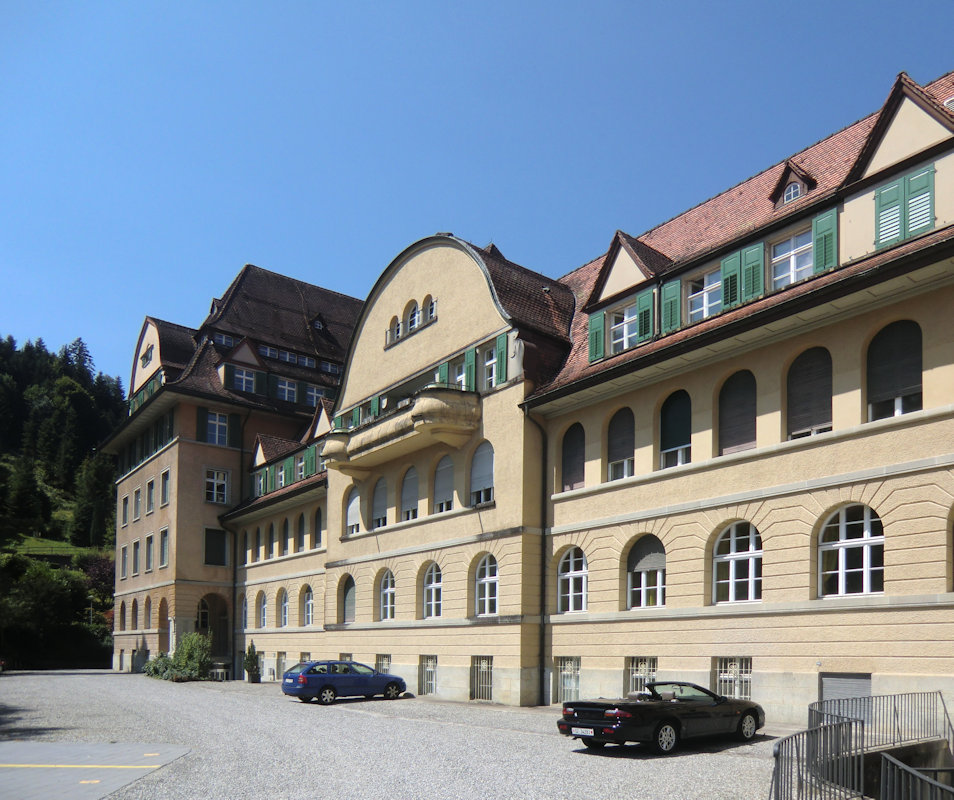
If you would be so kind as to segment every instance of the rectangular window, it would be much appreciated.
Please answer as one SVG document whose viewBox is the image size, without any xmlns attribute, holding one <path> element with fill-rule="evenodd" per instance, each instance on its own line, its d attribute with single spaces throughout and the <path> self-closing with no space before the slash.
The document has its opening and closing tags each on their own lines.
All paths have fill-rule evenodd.
<svg viewBox="0 0 954 800">
<path fill-rule="evenodd" d="M 470 700 L 493 701 L 493 656 L 472 656 L 471 661 L 470 692 Z"/>
<path fill-rule="evenodd" d="M 279 357 L 279 351 L 275 348 L 264 345 L 259 345 L 258 350 L 259 354 L 266 357 L 276 359 Z"/>
<path fill-rule="evenodd" d="M 565 656 L 556 658 L 555 670 L 555 702 L 559 703 L 570 702 L 579 700 L 580 694 L 580 673 L 581 661 L 580 657 Z"/>
<path fill-rule="evenodd" d="M 132 557 L 132 575 L 134 576 L 139 574 L 140 570 L 140 541 L 136 540 L 133 544 Z"/>
<path fill-rule="evenodd" d="M 249 392 L 254 392 L 255 386 L 255 375 L 254 371 L 248 369 L 236 367 L 234 370 L 234 389 L 238 391 Z"/>
<path fill-rule="evenodd" d="M 170 473 L 168 469 L 160 475 L 160 507 L 168 504 L 170 500 Z"/>
<path fill-rule="evenodd" d="M 691 462 L 691 445 L 682 446 L 661 451 L 660 456 L 660 464 L 662 469 L 687 464 Z"/>
<path fill-rule="evenodd" d="M 134 493 L 134 498 L 133 519 L 138 520 L 141 515 L 141 490 L 137 488 Z"/>
<path fill-rule="evenodd" d="M 213 341 L 217 344 L 227 347 L 234 347 L 234 338 L 230 335 L 218 332 L 213 333 Z"/>
<path fill-rule="evenodd" d="M 375 670 L 381 673 L 386 673 L 390 672 L 392 659 L 390 654 L 377 654 L 375 657 Z"/>
<path fill-rule="evenodd" d="M 279 378 L 277 382 L 277 395 L 279 399 L 291 402 L 296 402 L 297 392 L 297 384 L 295 381 Z"/>
<path fill-rule="evenodd" d="M 490 346 L 484 353 L 484 359 L 482 381 L 484 390 L 488 390 L 493 388 L 495 384 L 496 368 L 496 350 L 495 346 Z"/>
<path fill-rule="evenodd" d="M 205 529 L 205 565 L 227 566 L 227 536 L 226 531 L 219 529 Z"/>
<path fill-rule="evenodd" d="M 655 681 L 658 661 L 657 657 L 631 657 L 627 659 L 624 686 L 624 695 L 631 693 L 644 691 L 647 683 Z"/>
<path fill-rule="evenodd" d="M 154 538 L 151 534 L 146 537 L 145 544 L 145 571 L 148 572 L 152 571 L 154 566 L 153 558 Z"/>
<path fill-rule="evenodd" d="M 298 360 L 299 364 L 303 366 L 313 368 L 316 366 L 316 362 L 314 358 L 309 356 L 303 356 L 299 355 Z"/>
<path fill-rule="evenodd" d="M 227 501 L 228 491 L 228 472 L 220 470 L 207 469 L 205 475 L 205 494 L 206 502 L 225 504 Z"/>
<path fill-rule="evenodd" d="M 618 353 L 635 346 L 638 340 L 638 320 L 637 307 L 635 303 L 616 312 L 612 313 L 610 333 L 612 353 Z"/>
<path fill-rule="evenodd" d="M 307 385 L 305 388 L 305 398 L 304 398 L 306 405 L 313 407 L 317 406 L 320 398 L 322 397 L 324 393 L 322 389 L 313 385 Z"/>
<path fill-rule="evenodd" d="M 167 528 L 160 531 L 159 556 L 159 567 L 165 567 L 169 565 L 169 533 Z"/>
<path fill-rule="evenodd" d="M 690 322 L 697 322 L 719 313 L 722 309 L 722 291 L 721 270 L 717 269 L 689 282 L 689 288 L 688 305 Z"/>
<path fill-rule="evenodd" d="M 155 483 L 153 479 L 147 482 L 146 493 L 146 513 L 149 514 L 153 513 L 155 501 Z"/>
<path fill-rule="evenodd" d="M 121 522 L 122 526 L 126 526 L 128 524 L 129 510 L 129 499 L 127 495 L 122 498 L 121 515 Z"/>
<path fill-rule="evenodd" d="M 433 694 L 437 692 L 437 675 L 438 659 L 437 655 L 421 655 L 419 663 L 419 683 L 418 692 L 420 695 Z"/>
<path fill-rule="evenodd" d="M 208 412 L 207 418 L 206 441 L 208 443 L 224 446 L 228 445 L 228 415 L 215 412 Z"/>
<path fill-rule="evenodd" d="M 611 462 L 608 466 L 608 480 L 612 481 L 634 476 L 634 458 L 628 458 L 615 462 Z"/>
<path fill-rule="evenodd" d="M 305 459 L 304 455 L 296 456 L 295 466 L 296 472 L 296 480 L 299 481 L 304 479 L 305 475 Z"/>
<path fill-rule="evenodd" d="M 121 550 L 120 567 L 120 575 L 121 579 L 127 579 L 127 569 L 128 555 L 126 546 L 122 546 Z"/>
<path fill-rule="evenodd" d="M 267 474 L 264 470 L 255 474 L 253 479 L 254 483 L 254 496 L 257 497 L 263 496 L 267 491 L 266 484 L 267 486 Z"/>
<path fill-rule="evenodd" d="M 772 245 L 772 285 L 774 290 L 778 290 L 809 277 L 813 274 L 813 238 L 811 229 L 799 233 L 783 241 Z"/>
<path fill-rule="evenodd" d="M 713 658 L 713 690 L 718 694 L 738 699 L 751 700 L 752 658 L 747 657 L 736 656 Z"/>
</svg>

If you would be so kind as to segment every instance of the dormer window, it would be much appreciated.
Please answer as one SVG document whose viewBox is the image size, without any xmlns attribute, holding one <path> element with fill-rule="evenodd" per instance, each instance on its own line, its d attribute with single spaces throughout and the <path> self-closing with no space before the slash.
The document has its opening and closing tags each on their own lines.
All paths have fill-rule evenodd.
<svg viewBox="0 0 954 800">
<path fill-rule="evenodd" d="M 141 367 L 146 367 L 152 360 L 154 350 L 154 346 L 150 343 L 145 349 L 140 358 Z"/>
<path fill-rule="evenodd" d="M 798 198 L 802 195 L 802 187 L 798 182 L 792 181 L 787 184 L 783 194 L 783 203 L 786 204 Z"/>
<path fill-rule="evenodd" d="M 690 322 L 697 322 L 719 313 L 722 307 L 721 269 L 715 269 L 689 282 L 689 291 L 688 302 Z"/>
<path fill-rule="evenodd" d="M 213 333 L 213 343 L 230 348 L 234 346 L 234 338 L 230 335 L 218 332 Z"/>
</svg>

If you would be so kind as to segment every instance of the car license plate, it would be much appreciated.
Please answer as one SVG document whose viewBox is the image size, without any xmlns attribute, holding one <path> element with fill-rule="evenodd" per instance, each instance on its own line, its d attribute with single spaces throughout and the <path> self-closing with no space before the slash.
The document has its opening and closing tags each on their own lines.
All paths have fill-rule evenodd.
<svg viewBox="0 0 954 800">
<path fill-rule="evenodd" d="M 285 678 L 284 681 L 287 684 L 291 684 L 294 682 L 292 678 Z"/>
<path fill-rule="evenodd" d="M 592 728 L 572 727 L 571 730 L 571 735 L 592 737 L 594 735 L 594 731 Z"/>
</svg>

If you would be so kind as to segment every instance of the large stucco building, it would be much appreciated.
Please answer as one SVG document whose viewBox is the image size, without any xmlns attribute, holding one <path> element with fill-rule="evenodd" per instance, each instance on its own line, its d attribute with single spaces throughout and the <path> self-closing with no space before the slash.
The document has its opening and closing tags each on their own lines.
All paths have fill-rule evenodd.
<svg viewBox="0 0 954 800">
<path fill-rule="evenodd" d="M 175 629 L 202 627 L 198 604 L 209 591 L 219 596 L 233 660 L 254 639 L 269 678 L 303 656 L 347 655 L 400 672 L 414 692 L 515 704 L 547 703 L 580 695 L 620 695 L 652 677 L 681 677 L 763 702 L 772 720 L 802 722 L 805 704 L 821 696 L 939 688 L 954 702 L 954 325 L 954 72 L 922 87 L 902 73 L 880 110 L 638 237 L 617 231 L 605 254 L 558 280 L 511 264 L 495 246 L 477 247 L 447 233 L 410 245 L 385 268 L 363 305 L 349 305 L 353 329 L 335 404 L 318 404 L 309 417 L 281 414 L 245 426 L 244 444 L 230 452 L 234 491 L 225 510 L 196 497 L 192 511 L 223 532 L 232 550 L 215 578 L 176 574 L 148 599 L 176 596 Z M 117 568 L 117 654 L 171 644 L 152 615 L 130 627 L 128 608 L 148 591 Z M 184 424 L 174 430 L 179 471 L 208 469 L 194 431 Z M 120 478 L 120 501 L 166 463 L 156 453 Z M 235 350 L 218 353 L 222 381 L 242 364 Z M 132 414 L 162 419 L 161 391 Z M 120 509 L 117 559 L 132 545 Z M 135 355 L 142 361 L 149 320 Z"/>
</svg>

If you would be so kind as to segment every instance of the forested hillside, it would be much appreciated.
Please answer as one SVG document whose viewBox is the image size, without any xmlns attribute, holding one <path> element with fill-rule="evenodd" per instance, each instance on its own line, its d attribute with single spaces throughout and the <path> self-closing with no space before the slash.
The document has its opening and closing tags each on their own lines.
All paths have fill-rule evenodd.
<svg viewBox="0 0 954 800">
<path fill-rule="evenodd" d="M 41 338 L 18 347 L 13 337 L 0 340 L 0 545 L 9 544 L 21 534 L 68 541 L 78 546 L 102 547 L 112 542 L 115 507 L 113 495 L 114 459 L 95 450 L 127 413 L 120 380 L 93 372 L 93 359 L 84 342 L 78 338 L 55 353 L 47 350 Z"/>
</svg>

